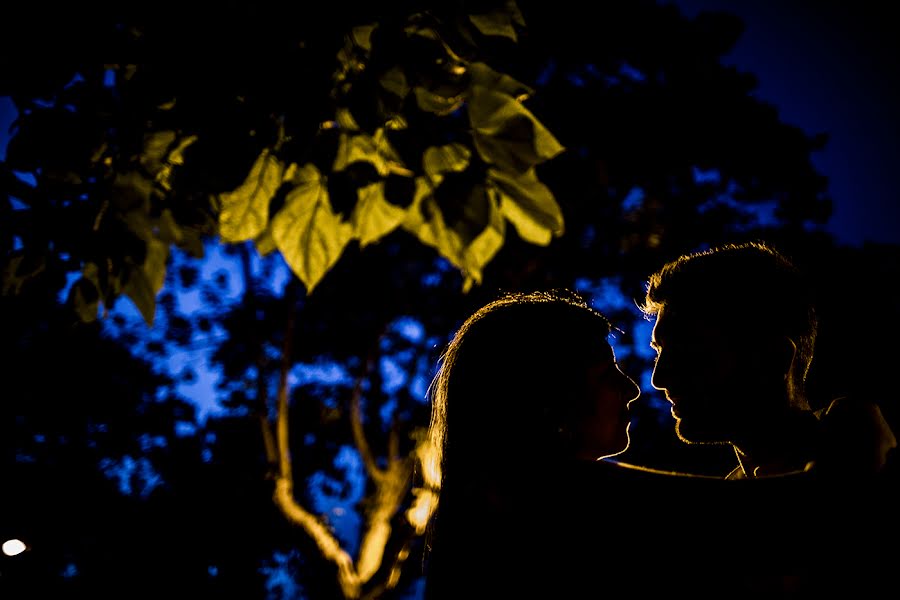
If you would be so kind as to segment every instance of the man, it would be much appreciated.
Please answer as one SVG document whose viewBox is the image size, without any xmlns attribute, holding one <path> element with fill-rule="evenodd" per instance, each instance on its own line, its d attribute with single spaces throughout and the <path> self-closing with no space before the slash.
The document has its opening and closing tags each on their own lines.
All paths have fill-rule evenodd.
<svg viewBox="0 0 900 600">
<path fill-rule="evenodd" d="M 725 479 L 741 479 L 806 472 L 852 475 L 877 473 L 885 469 L 892 449 L 898 444 L 876 404 L 855 398 L 837 399 L 814 413 L 805 392 L 805 383 L 813 358 L 817 329 L 812 289 L 798 270 L 781 252 L 761 242 L 729 245 L 678 257 L 650 276 L 642 310 L 655 320 L 651 344 L 658 352 L 651 385 L 665 392 L 675 419 L 678 438 L 689 444 L 731 444 L 739 462 Z"/>
<path fill-rule="evenodd" d="M 723 479 L 744 481 L 729 491 L 683 487 L 672 521 L 688 534 L 696 526 L 707 527 L 703 512 L 718 515 L 726 539 L 716 548 L 736 560 L 724 583 L 705 588 L 714 592 L 727 588 L 733 597 L 821 598 L 836 595 L 858 596 L 900 589 L 895 567 L 900 529 L 895 460 L 891 453 L 898 444 L 877 404 L 860 397 L 846 397 L 813 404 L 826 407 L 815 411 L 806 392 L 806 378 L 812 364 L 818 326 L 812 288 L 787 257 L 763 242 L 727 245 L 678 257 L 650 276 L 642 310 L 655 320 L 651 343 L 658 353 L 651 384 L 666 393 L 680 440 L 690 444 L 731 444 L 738 463 Z M 789 577 L 772 573 L 800 573 Z"/>
</svg>

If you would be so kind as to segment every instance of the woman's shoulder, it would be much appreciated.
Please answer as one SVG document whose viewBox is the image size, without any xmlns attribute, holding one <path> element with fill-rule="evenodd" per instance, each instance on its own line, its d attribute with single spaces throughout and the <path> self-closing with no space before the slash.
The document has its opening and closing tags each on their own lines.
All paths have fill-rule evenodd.
<svg viewBox="0 0 900 600">
<path fill-rule="evenodd" d="M 688 479 L 695 481 L 702 480 L 721 481 L 724 477 L 655 468 L 612 458 L 596 461 L 596 466 L 611 476 L 617 476 L 658 481 L 678 482 Z"/>
<path fill-rule="evenodd" d="M 573 465 L 573 470 L 564 475 L 574 491 L 566 496 L 578 498 L 579 503 L 599 505 L 611 503 L 637 511 L 658 508 L 662 498 L 671 505 L 686 503 L 700 495 L 727 493 L 728 489 L 735 489 L 724 478 L 649 467 L 610 458 Z"/>
</svg>

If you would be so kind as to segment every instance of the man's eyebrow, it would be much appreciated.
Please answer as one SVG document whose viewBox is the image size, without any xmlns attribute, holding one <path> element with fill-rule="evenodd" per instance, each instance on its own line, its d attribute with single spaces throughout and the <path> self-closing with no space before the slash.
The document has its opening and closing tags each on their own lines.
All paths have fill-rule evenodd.
<svg viewBox="0 0 900 600">
<path fill-rule="evenodd" d="M 655 350 L 659 350 L 660 349 L 660 345 L 654 340 L 651 340 L 649 345 L 650 345 L 651 348 Z"/>
</svg>

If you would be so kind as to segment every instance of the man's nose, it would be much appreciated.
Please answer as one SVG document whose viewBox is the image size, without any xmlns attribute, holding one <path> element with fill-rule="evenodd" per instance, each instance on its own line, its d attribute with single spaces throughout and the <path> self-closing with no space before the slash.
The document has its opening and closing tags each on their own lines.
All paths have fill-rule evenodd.
<svg viewBox="0 0 900 600">
<path fill-rule="evenodd" d="M 664 391 L 667 387 L 668 376 L 667 369 L 667 362 L 664 358 L 662 351 L 657 357 L 651 376 L 651 384 L 655 389 Z"/>
</svg>

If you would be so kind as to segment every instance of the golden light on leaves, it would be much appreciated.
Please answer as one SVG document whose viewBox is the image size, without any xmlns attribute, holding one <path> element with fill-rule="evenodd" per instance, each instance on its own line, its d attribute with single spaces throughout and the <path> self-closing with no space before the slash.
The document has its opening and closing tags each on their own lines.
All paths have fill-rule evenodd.
<svg viewBox="0 0 900 600">
<path fill-rule="evenodd" d="M 338 130 L 340 136 L 330 172 L 342 172 L 357 164 L 369 164 L 380 179 L 363 183 L 356 191 L 356 202 L 348 218 L 334 211 L 329 196 L 327 173 L 321 173 L 311 164 L 286 166 L 276 157 L 280 144 L 262 151 L 239 188 L 218 196 L 220 236 L 224 242 L 254 241 L 261 255 L 277 249 L 310 293 L 339 259 L 350 241 L 355 240 L 364 248 L 401 227 L 457 266 L 464 278 L 463 292 L 481 283 L 483 270 L 504 244 L 507 219 L 524 241 L 545 246 L 564 231 L 562 212 L 550 190 L 538 180 L 533 167 L 561 153 L 565 149 L 521 102 L 534 92 L 530 87 L 480 61 L 464 61 L 434 29 L 411 23 L 403 32 L 412 38 L 434 40 L 448 66 L 444 69 L 449 78 L 471 77 L 451 94 L 420 85 L 410 88 L 408 74 L 397 65 L 373 76 L 381 91 L 403 99 L 412 91 L 419 109 L 441 118 L 465 108 L 472 135 L 470 139 L 425 148 L 420 165 L 407 165 L 391 143 L 389 132 L 408 127 L 404 114 L 384 113 L 381 126 L 369 131 L 363 130 L 348 105 L 338 102 L 332 120 L 321 122 L 319 131 Z M 335 75 L 336 88 L 347 92 L 355 82 L 353 72 L 362 73 L 372 48 L 374 24 L 353 29 L 337 56 L 342 67 Z M 182 151 L 193 139 L 176 142 L 174 132 L 160 132 L 147 140 L 144 159 L 161 175 L 164 188 L 168 182 L 167 165 L 180 164 Z M 525 25 L 513 2 L 489 14 L 470 15 L 471 23 L 484 34 L 516 39 L 516 26 Z M 473 152 L 489 167 L 486 178 L 456 192 L 455 200 L 436 194 L 449 173 L 464 174 L 472 166 Z M 387 201 L 384 184 L 389 176 L 416 178 L 412 199 L 406 208 Z M 278 214 L 269 215 L 271 201 L 283 186 L 290 186 Z"/>
<path fill-rule="evenodd" d="M 245 181 L 234 191 L 220 194 L 221 209 L 219 217 L 220 235 L 225 242 L 238 242 L 253 239 L 267 228 L 269 217 L 269 203 L 282 183 L 283 164 L 271 154 L 268 149 L 264 149 L 253 165 Z"/>
<path fill-rule="evenodd" d="M 514 177 L 505 172 L 491 169 L 488 174 L 495 186 L 499 197 L 500 211 L 514 226 L 521 237 L 528 242 L 538 245 L 548 245 L 554 236 L 561 236 L 564 232 L 564 220 L 562 212 L 551 191 L 537 179 L 533 169 L 519 176 Z"/>
<path fill-rule="evenodd" d="M 308 164 L 298 169 L 292 180 L 293 188 L 288 192 L 284 206 L 272 220 L 272 237 L 291 269 L 302 280 L 309 294 L 326 273 L 340 257 L 346 245 L 352 237 L 352 226 L 342 221 L 339 215 L 334 213 L 329 200 L 326 182 L 314 165 Z"/>
<path fill-rule="evenodd" d="M 406 215 L 406 210 L 387 201 L 384 194 L 385 182 L 376 182 L 359 190 L 357 204 L 352 215 L 353 236 L 359 240 L 360 247 L 364 247 L 378 240 L 398 227 Z"/>
</svg>

